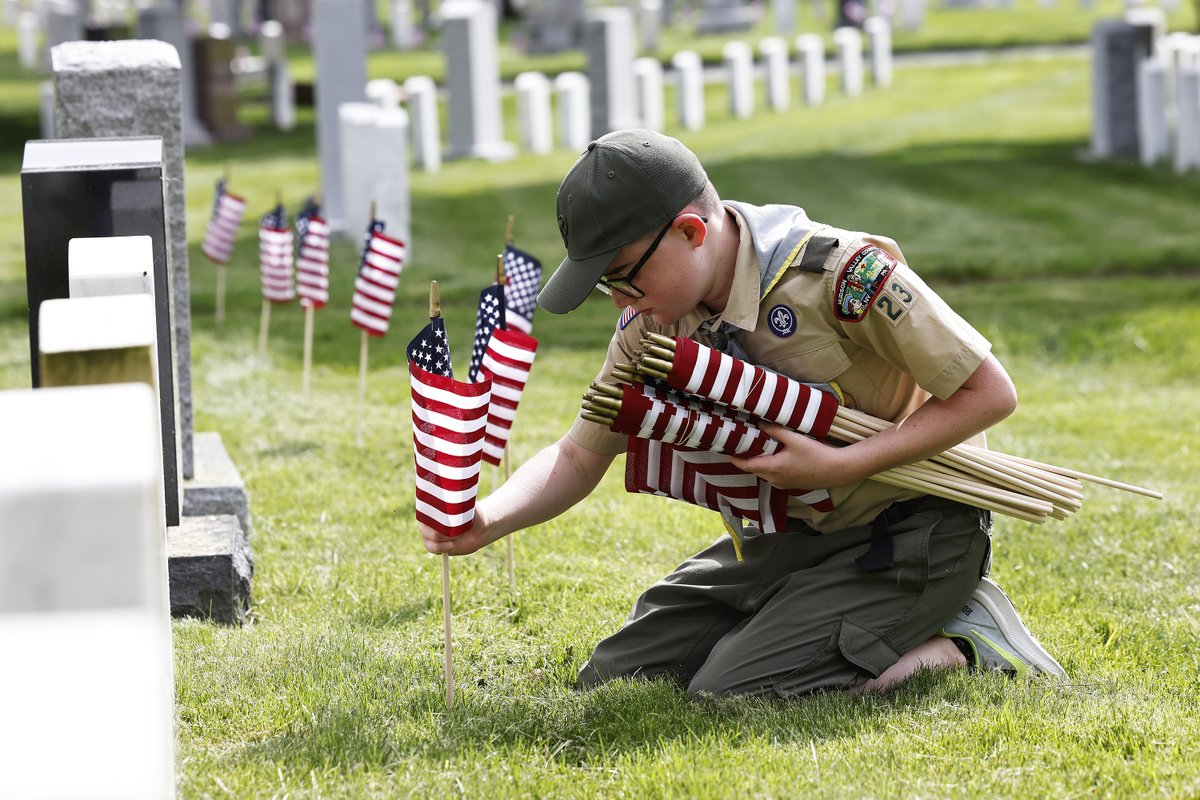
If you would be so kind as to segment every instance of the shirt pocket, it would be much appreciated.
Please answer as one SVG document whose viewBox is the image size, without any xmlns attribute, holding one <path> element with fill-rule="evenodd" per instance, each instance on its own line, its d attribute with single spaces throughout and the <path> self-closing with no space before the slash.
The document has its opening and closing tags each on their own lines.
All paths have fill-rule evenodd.
<svg viewBox="0 0 1200 800">
<path fill-rule="evenodd" d="M 852 365 L 839 340 L 828 339 L 823 341 L 814 342 L 812 346 L 803 352 L 789 354 L 763 362 L 762 366 L 800 381 L 814 383 L 828 383 Z"/>
</svg>

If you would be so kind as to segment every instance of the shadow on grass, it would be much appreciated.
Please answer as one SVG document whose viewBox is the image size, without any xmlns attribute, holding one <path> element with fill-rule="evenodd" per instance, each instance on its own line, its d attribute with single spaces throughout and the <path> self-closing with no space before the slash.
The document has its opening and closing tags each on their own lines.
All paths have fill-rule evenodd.
<svg viewBox="0 0 1200 800">
<path fill-rule="evenodd" d="M 1048 688 L 1012 689 L 1004 682 L 990 681 L 981 688 L 960 675 L 924 674 L 892 693 L 853 698 L 835 694 L 822 694 L 786 701 L 740 698 L 693 698 L 680 688 L 663 681 L 618 681 L 587 692 L 536 689 L 521 695 L 506 696 L 460 689 L 454 709 L 447 712 L 441 688 L 418 688 L 395 697 L 393 703 L 334 704 L 321 709 L 283 733 L 239 751 L 240 756 L 268 765 L 284 761 L 306 769 L 343 763 L 385 769 L 414 758 L 438 765 L 458 762 L 482 746 L 491 754 L 537 751 L 546 759 L 571 768 L 614 762 L 628 755 L 646 759 L 678 742 L 709 742 L 711 747 L 738 750 L 739 744 L 765 739 L 782 744 L 851 739 L 885 730 L 897 715 L 928 715 L 950 706 L 970 705 L 977 713 L 1013 704 L 1013 692 L 1049 692 Z"/>
</svg>

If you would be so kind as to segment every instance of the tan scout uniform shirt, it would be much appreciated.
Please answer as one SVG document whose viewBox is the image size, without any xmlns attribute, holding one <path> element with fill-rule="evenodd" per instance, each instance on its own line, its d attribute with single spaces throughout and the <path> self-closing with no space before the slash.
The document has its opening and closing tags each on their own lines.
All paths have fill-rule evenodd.
<svg viewBox="0 0 1200 800">
<path fill-rule="evenodd" d="M 725 311 L 716 317 L 700 306 L 673 325 L 663 327 L 640 315 L 613 336 L 599 378 L 607 381 L 613 364 L 631 361 L 644 330 L 707 341 L 699 327 L 707 318 L 739 327 L 736 337 L 753 362 L 803 382 L 836 383 L 844 393 L 847 404 L 879 418 L 895 421 L 909 415 L 932 395 L 944 399 L 954 393 L 986 358 L 991 344 L 951 309 L 905 263 L 899 247 L 892 239 L 822 227 L 818 235 L 837 237 L 838 245 L 828 255 L 822 273 L 799 271 L 803 250 L 797 253 L 772 290 L 759 302 L 760 272 L 750 234 L 743 217 L 731 208 L 741 235 L 732 288 Z M 919 494 L 870 480 L 830 490 L 836 510 L 824 514 L 794 499 L 789 505 L 789 517 L 802 519 L 819 531 L 829 532 L 869 522 L 891 503 L 916 498 Z M 857 322 L 840 321 L 834 313 L 842 268 L 865 245 L 878 245 L 899 261 L 866 315 Z M 591 451 L 612 456 L 625 451 L 627 437 L 579 417 L 568 432 L 574 441 Z M 781 336 L 773 332 L 767 316 L 779 304 L 790 308 L 797 320 L 792 335 Z M 982 434 L 971 442 L 982 444 Z"/>
</svg>

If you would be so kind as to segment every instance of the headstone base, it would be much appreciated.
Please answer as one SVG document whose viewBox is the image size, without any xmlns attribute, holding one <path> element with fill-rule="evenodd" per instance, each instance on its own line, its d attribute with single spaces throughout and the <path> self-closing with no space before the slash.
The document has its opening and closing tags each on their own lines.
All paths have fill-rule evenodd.
<svg viewBox="0 0 1200 800">
<path fill-rule="evenodd" d="M 241 528 L 248 537 L 251 530 L 248 495 L 242 478 L 225 449 L 219 433 L 211 432 L 196 433 L 193 441 L 194 453 L 194 476 L 184 481 L 183 516 L 232 515 L 237 517 Z"/>
<path fill-rule="evenodd" d="M 224 624 L 241 625 L 250 606 L 251 583 L 253 560 L 246 534 L 234 515 L 209 515 L 183 518 L 179 527 L 169 528 L 167 536 L 168 566 L 171 614 L 175 617 L 196 617 Z"/>
</svg>

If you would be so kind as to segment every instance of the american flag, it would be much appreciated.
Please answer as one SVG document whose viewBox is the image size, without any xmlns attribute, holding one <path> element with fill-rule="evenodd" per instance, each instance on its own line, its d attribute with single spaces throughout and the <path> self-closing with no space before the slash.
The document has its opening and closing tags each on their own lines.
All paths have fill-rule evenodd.
<svg viewBox="0 0 1200 800">
<path fill-rule="evenodd" d="M 329 227 L 325 219 L 315 213 L 307 217 L 298 217 L 296 225 L 299 236 L 299 255 L 296 262 L 299 294 L 301 306 L 319 309 L 327 304 L 329 297 Z M 299 234 L 302 218 L 304 232 Z"/>
<path fill-rule="evenodd" d="M 487 347 L 494 330 L 506 328 L 504 295 L 499 284 L 493 284 L 480 292 L 473 345 L 468 374 L 468 380 L 473 382 L 480 379 L 480 370 Z"/>
<path fill-rule="evenodd" d="M 481 375 L 492 378 L 491 400 L 489 404 L 483 457 L 489 464 L 496 465 L 500 463 L 507 444 L 518 406 L 534 360 L 538 341 L 524 332 L 512 329 L 496 329 L 490 337 L 482 363 Z"/>
<path fill-rule="evenodd" d="M 260 269 L 262 294 L 265 299 L 275 303 L 290 303 L 295 297 L 293 265 L 293 233 L 288 225 L 288 216 L 281 203 L 276 208 L 264 215 L 261 220 L 259 230 Z"/>
<path fill-rule="evenodd" d="M 470 528 L 474 515 L 492 382 L 488 378 L 475 384 L 453 380 L 449 345 L 443 320 L 435 318 L 409 343 L 407 351 L 410 374 L 414 436 L 415 482 L 415 513 L 417 520 L 448 536 L 455 536 Z"/>
<path fill-rule="evenodd" d="M 667 385 L 686 394 L 696 396 L 821 439 L 826 437 L 837 412 L 837 396 L 684 338 L 676 337 L 676 349 L 672 367 L 666 381 Z"/>
<path fill-rule="evenodd" d="M 834 509 L 829 492 L 824 489 L 781 490 L 736 467 L 728 460 L 731 455 L 750 457 L 777 452 L 779 444 L 761 431 L 747 415 L 650 386 L 625 386 L 620 412 L 612 430 L 631 436 L 627 446 L 627 489 L 632 492 L 648 492 L 680 499 L 760 524 L 765 533 L 786 529 L 787 498 L 794 497 L 820 511 L 828 512 Z M 641 441 L 662 443 L 660 447 L 643 445 Z"/>
<path fill-rule="evenodd" d="M 300 245 L 303 241 L 311 219 L 320 216 L 320 206 L 311 195 L 305 199 L 303 206 L 296 216 L 294 226 L 296 234 L 297 245 Z"/>
<path fill-rule="evenodd" d="M 203 254 L 213 262 L 222 265 L 227 264 L 231 255 L 240 222 L 245 211 L 246 203 L 244 199 L 227 191 L 225 180 L 219 180 L 216 185 L 216 194 L 212 214 L 201 247 Z"/>
<path fill-rule="evenodd" d="M 716 511 L 729 521 L 742 520 L 756 524 L 763 533 L 778 533 L 788 530 L 787 511 L 789 493 L 740 470 L 731 463 L 728 455 L 706 451 L 688 450 L 661 441 L 630 436 L 627 446 L 626 471 L 626 488 L 628 492 L 652 494 L 680 500 Z"/>
<path fill-rule="evenodd" d="M 507 244 L 504 253 L 504 266 L 507 279 L 505 287 L 505 296 L 508 312 L 507 322 L 509 326 L 527 333 L 531 333 L 533 316 L 536 306 L 536 298 L 540 287 L 542 268 L 541 262 L 531 255 L 516 248 L 511 244 Z"/>
<path fill-rule="evenodd" d="M 351 319 L 353 324 L 373 336 L 383 336 L 387 332 L 400 273 L 404 266 L 405 244 L 399 240 L 389 237 L 382 233 L 383 223 L 373 219 L 366 235 L 352 302 Z"/>
</svg>

